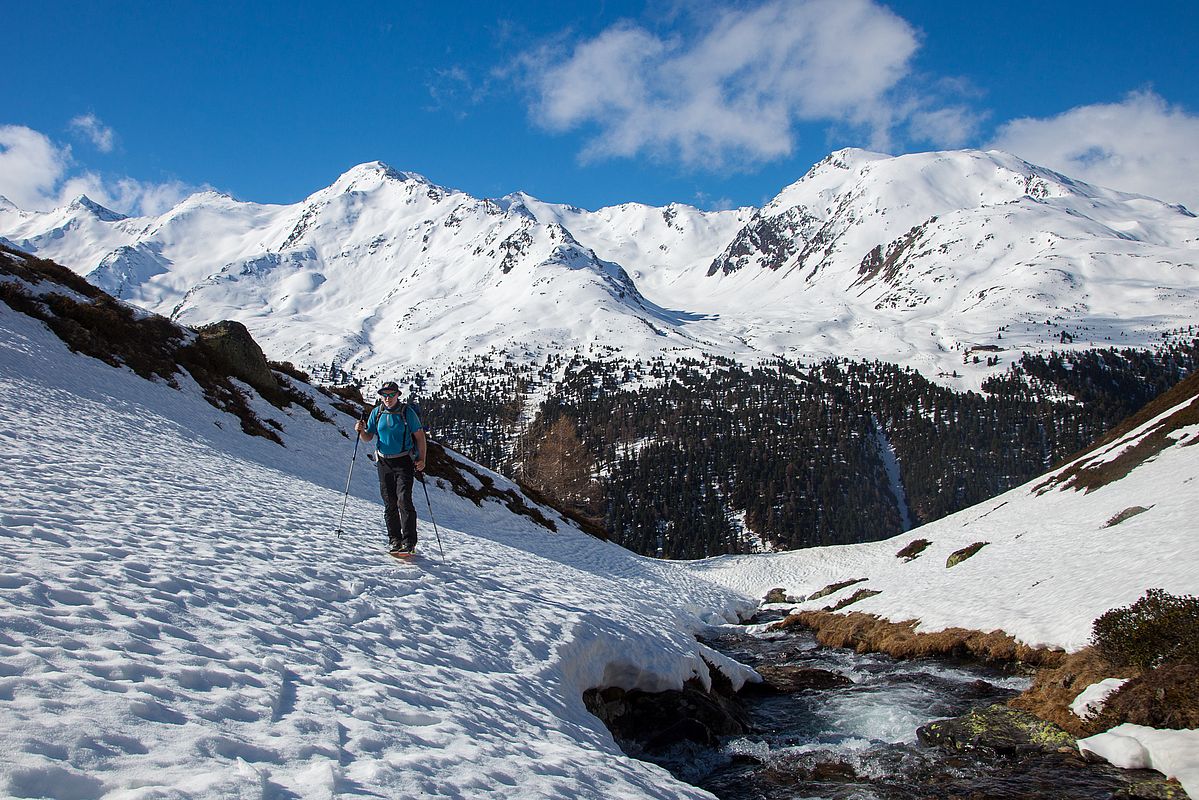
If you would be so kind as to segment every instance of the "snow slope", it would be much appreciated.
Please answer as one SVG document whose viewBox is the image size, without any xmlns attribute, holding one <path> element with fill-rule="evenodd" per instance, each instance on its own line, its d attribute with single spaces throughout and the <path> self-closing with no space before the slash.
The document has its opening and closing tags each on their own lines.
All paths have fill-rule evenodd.
<svg viewBox="0 0 1199 800">
<path fill-rule="evenodd" d="M 211 407 L 188 380 L 180 391 L 71 352 L 39 322 L 0 305 L 0 614 L 0 796 L 69 798 L 250 797 L 703 797 L 658 768 L 623 756 L 602 724 L 585 710 L 581 696 L 591 686 L 677 687 L 692 676 L 708 679 L 703 657 L 724 665 L 739 683 L 749 673 L 696 643 L 692 632 L 753 607 L 745 597 L 585 535 L 560 520 L 555 534 L 491 501 L 477 507 L 431 479 L 429 489 L 446 555 L 443 562 L 422 508 L 420 565 L 396 564 L 382 552 L 381 513 L 365 446 L 357 459 L 344 539 L 333 536 L 352 448 L 351 441 L 296 407 L 286 414 L 258 400 L 256 411 L 281 423 L 287 448 L 241 433 L 238 420 Z"/>
<path fill-rule="evenodd" d="M 355 166 L 326 188 L 293 205 L 260 205 L 209 192 L 192 196 L 159 218 L 124 219 L 84 199 L 43 215 L 0 205 L 0 236 L 30 252 L 59 261 L 119 297 L 192 325 L 233 317 L 246 324 L 271 357 L 312 368 L 334 364 L 367 379 L 406 368 L 440 373 L 453 363 L 484 353 L 541 363 L 550 351 L 617 352 L 634 359 L 714 354 L 751 361 L 780 354 L 803 360 L 845 356 L 897 362 L 962 389 L 977 388 L 987 375 L 1004 369 L 1023 351 L 1063 347 L 1063 332 L 1078 346 L 1146 346 L 1199 318 L 1199 219 L 1180 206 L 1087 185 L 1000 152 L 959 151 L 890 157 L 849 148 L 832 154 L 762 208 L 707 213 L 679 203 L 660 208 L 628 204 L 592 211 L 542 202 L 522 193 L 482 200 L 377 162 Z M 982 346 L 999 364 L 973 363 L 972 351 Z"/>
<path fill-rule="evenodd" d="M 1199 496 L 1199 424 L 1184 425 L 1167 434 L 1171 444 L 1122 478 L 1088 492 L 1059 479 L 1081 464 L 1102 464 L 1130 451 L 1151 434 L 1157 423 L 1180 413 L 1196 414 L 1199 396 L 1192 394 L 1175 406 L 1081 460 L 978 505 L 887 540 L 857 545 L 816 548 L 768 556 L 728 556 L 690 563 L 693 573 L 754 596 L 762 596 L 772 587 L 783 587 L 790 596 L 804 598 L 833 583 L 868 578 L 823 598 L 795 604 L 796 609 L 820 609 L 864 589 L 880 592 L 846 608 L 896 621 L 919 620 L 918 632 L 958 627 L 983 631 L 1002 630 L 1026 644 L 1075 651 L 1088 644 L 1093 621 L 1107 610 L 1134 602 L 1152 587 L 1176 594 L 1199 594 L 1199 550 L 1194 546 L 1199 527 L 1195 512 Z M 980 542 L 987 543 L 975 555 L 951 568 L 946 566 L 949 555 Z M 917 539 L 931 543 L 913 560 L 895 555 Z M 1111 525 L 1120 514 L 1139 508 L 1143 510 Z"/>
</svg>

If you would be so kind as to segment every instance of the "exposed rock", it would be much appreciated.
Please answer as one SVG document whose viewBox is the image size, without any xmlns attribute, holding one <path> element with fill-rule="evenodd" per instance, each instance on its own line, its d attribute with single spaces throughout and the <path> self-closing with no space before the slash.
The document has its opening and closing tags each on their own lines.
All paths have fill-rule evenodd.
<svg viewBox="0 0 1199 800">
<path fill-rule="evenodd" d="M 712 691 L 704 691 L 697 681 L 691 681 L 681 689 L 654 693 L 616 688 L 592 689 L 584 693 L 584 701 L 588 709 L 604 723 L 618 740 L 638 742 L 649 752 L 659 752 L 683 741 L 689 741 L 708 746 L 716 745 L 717 737 L 745 734 L 750 728 L 749 718 L 727 686 L 714 681 Z"/>
<path fill-rule="evenodd" d="M 770 589 L 766 594 L 763 601 L 764 604 L 781 604 L 798 602 L 794 598 L 788 597 L 782 587 Z"/>
<path fill-rule="evenodd" d="M 1029 713 L 1001 705 L 992 705 L 957 718 L 930 723 L 917 729 L 917 736 L 923 743 L 960 752 L 981 752 L 1007 756 L 1037 752 L 1077 752 L 1076 738 L 1057 726 L 1040 719 Z"/>
<path fill-rule="evenodd" d="M 766 665 L 757 667 L 756 671 L 764 679 L 762 684 L 747 684 L 743 691 L 759 693 L 793 693 L 806 690 L 822 690 L 851 685 L 854 681 L 839 673 L 823 669 L 784 665 Z"/>
<path fill-rule="evenodd" d="M 199 328 L 199 343 L 234 377 L 265 393 L 278 393 L 280 389 L 273 375 L 263 352 L 244 325 L 238 322 L 226 320 Z"/>
<path fill-rule="evenodd" d="M 976 542 L 951 554 L 947 559 L 946 564 L 946 568 L 951 568 L 971 557 L 989 543 L 987 542 Z"/>
</svg>

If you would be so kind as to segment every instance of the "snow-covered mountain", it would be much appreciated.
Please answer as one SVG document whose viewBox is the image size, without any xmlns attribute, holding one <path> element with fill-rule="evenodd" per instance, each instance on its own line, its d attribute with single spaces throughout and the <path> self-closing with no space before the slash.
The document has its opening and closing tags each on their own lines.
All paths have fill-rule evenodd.
<svg viewBox="0 0 1199 800">
<path fill-rule="evenodd" d="M 121 298 L 190 324 L 233 318 L 244 322 L 273 357 L 311 367 L 332 362 L 364 378 L 408 367 L 438 370 L 466 356 L 493 351 L 522 360 L 564 350 L 671 356 L 706 352 L 751 360 L 781 353 L 800 358 L 834 356 L 878 358 L 914 366 L 932 376 L 963 373 L 963 386 L 976 385 L 988 370 L 1005 368 L 1013 353 L 1062 345 L 1145 345 L 1199 318 L 1199 221 L 1183 207 L 1083 184 L 1001 152 L 962 151 L 889 157 L 857 150 L 836 151 L 762 208 L 709 213 L 675 203 L 662 209 L 632 204 L 591 211 L 545 203 L 520 193 L 496 200 L 478 199 L 376 162 L 353 167 L 332 185 L 293 205 L 259 205 L 208 192 L 192 196 L 159 218 L 126 219 L 83 199 L 45 214 L 0 207 L 0 236 L 28 251 L 60 261 Z M 972 363 L 977 347 L 1000 359 L 994 367 Z"/>
</svg>

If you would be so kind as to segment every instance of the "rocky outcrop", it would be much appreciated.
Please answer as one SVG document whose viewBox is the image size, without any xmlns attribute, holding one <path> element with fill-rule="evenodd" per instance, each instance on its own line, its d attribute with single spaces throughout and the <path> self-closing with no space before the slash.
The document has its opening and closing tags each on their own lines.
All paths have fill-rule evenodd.
<svg viewBox="0 0 1199 800">
<path fill-rule="evenodd" d="M 280 389 L 273 375 L 262 350 L 241 322 L 225 320 L 198 329 L 198 342 L 232 376 L 265 393 L 278 393 Z"/>
</svg>

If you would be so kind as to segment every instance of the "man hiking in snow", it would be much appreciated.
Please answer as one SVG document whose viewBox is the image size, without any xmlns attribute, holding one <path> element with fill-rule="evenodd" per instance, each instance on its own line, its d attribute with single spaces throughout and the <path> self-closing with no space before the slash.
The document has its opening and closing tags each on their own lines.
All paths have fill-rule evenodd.
<svg viewBox="0 0 1199 800">
<path fill-rule="evenodd" d="M 385 507 L 384 515 L 388 533 L 390 551 L 397 556 L 413 553 L 417 542 L 417 518 L 412 496 L 415 472 L 424 470 L 427 452 L 426 438 L 419 417 L 409 404 L 399 402 L 399 386 L 394 382 L 387 382 L 377 391 L 383 402 L 374 408 L 367 420 L 359 420 L 355 427 L 362 441 L 369 442 L 378 437 L 377 452 L 377 467 L 381 494 Z"/>
</svg>

